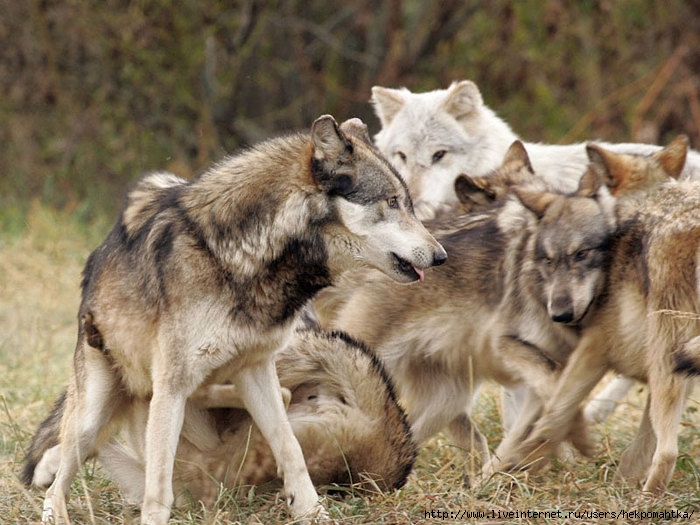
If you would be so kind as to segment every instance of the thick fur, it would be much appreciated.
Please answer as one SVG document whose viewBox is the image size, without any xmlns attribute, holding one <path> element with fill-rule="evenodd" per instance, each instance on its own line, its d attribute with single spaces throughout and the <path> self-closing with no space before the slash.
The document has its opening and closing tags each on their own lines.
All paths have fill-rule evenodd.
<svg viewBox="0 0 700 525">
<path fill-rule="evenodd" d="M 517 137 L 509 125 L 484 103 L 481 92 L 473 81 L 465 80 L 453 83 L 449 88 L 422 93 L 413 93 L 406 89 L 395 89 L 377 86 L 373 87 L 371 100 L 382 127 L 375 137 L 376 145 L 403 175 L 415 200 L 417 214 L 422 219 L 431 218 L 442 212 L 452 210 L 458 199 L 453 182 L 457 174 L 463 173 L 477 177 L 485 175 L 498 167 L 508 147 Z M 525 143 L 535 171 L 552 190 L 573 191 L 587 165 L 586 144 L 555 145 L 532 143 Z M 585 411 L 590 420 L 603 420 L 632 385 L 632 381 L 620 378 L 609 385 Z M 597 142 L 606 149 L 618 153 L 645 155 L 659 151 L 659 146 L 644 144 L 614 144 Z M 689 151 L 682 177 L 700 181 L 700 152 Z M 510 392 L 514 399 L 504 398 L 505 420 L 510 421 L 522 400 L 517 392 Z"/>
<path fill-rule="evenodd" d="M 453 183 L 457 174 L 465 173 L 471 176 L 482 176 L 497 168 L 510 145 L 518 138 L 509 125 L 484 103 L 480 90 L 474 82 L 465 80 L 451 84 L 450 88 L 415 94 L 404 88 L 398 89 L 373 86 L 371 100 L 382 127 L 375 137 L 376 145 L 403 175 L 413 195 L 418 215 L 423 219 L 432 217 L 442 206 L 452 207 L 457 201 Z M 588 163 L 585 143 L 566 145 L 553 145 L 524 142 L 535 172 L 546 181 L 551 190 L 574 191 Z M 597 142 L 600 146 L 617 153 L 645 155 L 659 151 L 659 146 L 638 143 L 616 144 Z M 682 178 L 700 179 L 700 152 L 689 152 Z"/>
<path fill-rule="evenodd" d="M 514 186 L 517 199 L 507 195 L 482 211 L 427 224 L 451 253 L 449 264 L 433 271 L 431 282 L 420 288 L 401 289 L 377 274 L 361 276 L 344 290 L 353 293 L 330 324 L 362 338 L 376 349 L 392 375 L 419 443 L 445 426 L 462 448 L 475 449 L 485 460 L 487 453 L 484 440 L 469 419 L 470 400 L 482 381 L 490 378 L 509 386 L 526 386 L 526 402 L 509 436 L 518 436 L 551 393 L 552 379 L 578 341 L 579 327 L 598 301 L 606 278 L 608 245 L 617 223 L 610 186 L 619 198 L 634 198 L 671 177 L 679 177 L 688 142 L 683 136 L 663 150 L 649 157 L 616 155 L 595 145 L 589 147 L 591 165 L 575 194 L 567 196 L 542 191 L 541 186 L 527 182 L 532 174 L 526 157 L 520 157 L 520 171 L 513 171 L 512 179 L 526 182 L 526 187 Z M 509 187 L 507 172 L 516 168 L 519 147 L 514 145 L 500 172 L 468 184 L 487 188 L 487 181 L 501 181 L 501 187 Z M 585 428 L 579 419 L 578 426 L 569 433 L 579 447 L 587 451 Z M 626 166 L 625 174 L 638 182 L 620 186 L 621 167 Z M 498 458 L 502 448 L 511 446 L 506 440 L 496 452 Z M 487 189 L 486 194 L 504 193 L 499 189 Z"/>
<path fill-rule="evenodd" d="M 700 285 L 700 183 L 696 181 L 668 181 L 649 195 L 618 202 L 620 221 L 610 249 L 610 270 L 602 300 L 585 324 L 580 341 L 570 358 L 559 380 L 556 391 L 546 405 L 543 415 L 535 424 L 531 435 L 503 454 L 507 467 L 522 465 L 546 456 L 566 434 L 582 400 L 609 369 L 649 384 L 649 399 L 638 435 L 621 459 L 618 474 L 629 482 L 643 481 L 643 491 L 655 494 L 663 493 L 672 476 L 678 452 L 677 435 L 686 397 L 690 387 L 690 380 L 673 372 L 695 351 L 700 340 Z"/>
<path fill-rule="evenodd" d="M 316 486 L 353 484 L 354 488 L 390 490 L 403 486 L 412 467 L 417 451 L 404 413 L 397 403 L 391 382 L 383 367 L 371 351 L 343 334 L 305 330 L 296 333 L 288 346 L 276 356 L 276 367 L 282 389 L 289 392 L 287 414 L 295 435 L 300 443 L 311 479 Z M 184 426 L 177 451 L 174 476 L 176 503 L 191 498 L 209 505 L 214 504 L 222 485 L 230 488 L 267 482 L 277 478 L 276 463 L 269 446 L 247 411 L 231 407 L 203 410 L 197 405 L 218 404 L 209 397 L 205 400 L 201 391 L 188 402 Z M 122 440 L 109 440 L 98 452 L 98 457 L 128 500 L 138 505 L 143 499 L 145 472 L 145 424 L 148 410 L 146 401 L 142 401 L 131 413 Z M 66 397 L 61 395 L 52 414 L 40 425 L 28 453 L 22 481 L 39 486 L 48 485 L 56 471 L 60 448 L 58 444 L 60 420 Z M 232 385 L 215 385 L 223 389 Z"/>
<path fill-rule="evenodd" d="M 444 262 L 446 253 L 416 218 L 404 181 L 372 146 L 363 123 L 355 118 L 339 127 L 330 115 L 316 119 L 310 131 L 272 139 L 216 164 L 190 183 L 165 172 L 147 175 L 129 192 L 122 213 L 103 244 L 91 254 L 84 269 L 77 346 L 62 419 L 60 466 L 45 498 L 43 522 L 68 521 L 66 499 L 78 466 L 114 434 L 123 415 L 148 401 L 145 441 L 145 488 L 141 519 L 144 524 L 166 524 L 173 501 L 173 466 L 188 397 L 202 386 L 232 382 L 272 451 L 282 478 L 292 517 L 323 514 L 298 443 L 288 422 L 274 365 L 274 354 L 289 342 L 300 307 L 343 271 L 358 264 L 373 266 L 400 282 L 422 281 L 424 268 Z"/>
<path fill-rule="evenodd" d="M 553 387 L 555 376 L 578 339 L 576 324 L 585 317 L 604 280 L 604 250 L 614 226 L 613 199 L 593 171 L 583 178 L 577 193 L 568 196 L 560 195 L 547 214 L 541 218 L 512 196 L 498 200 L 486 210 L 427 224 L 451 255 L 448 263 L 432 272 L 430 281 L 419 287 L 399 288 L 376 272 L 353 284 L 354 291 L 330 326 L 350 332 L 376 350 L 392 376 L 418 443 L 446 427 L 460 447 L 476 451 L 483 461 L 488 457 L 487 443 L 468 417 L 472 397 L 483 381 L 491 379 L 510 386 L 525 384 L 532 387 L 531 409 L 536 411 Z M 543 274 L 536 263 L 542 249 L 553 250 L 548 256 L 567 259 L 568 270 L 555 278 Z M 580 448 L 588 449 L 584 432 L 571 434 Z M 555 239 L 572 237 L 576 231 L 576 240 L 566 245 L 557 244 Z M 566 317 L 568 324 L 553 321 L 553 317 Z M 528 162 L 521 161 L 521 168 L 531 173 Z M 585 250 L 586 256 L 579 260 L 574 255 Z"/>
</svg>

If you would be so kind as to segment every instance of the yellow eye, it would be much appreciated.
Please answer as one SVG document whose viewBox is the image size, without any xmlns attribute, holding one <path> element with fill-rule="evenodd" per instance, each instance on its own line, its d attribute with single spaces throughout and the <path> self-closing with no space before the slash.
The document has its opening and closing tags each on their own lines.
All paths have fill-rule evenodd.
<svg viewBox="0 0 700 525">
<path fill-rule="evenodd" d="M 393 209 L 397 209 L 399 208 L 399 204 L 398 200 L 396 196 L 393 196 L 389 198 L 388 197 L 387 202 L 388 206 Z"/>
</svg>

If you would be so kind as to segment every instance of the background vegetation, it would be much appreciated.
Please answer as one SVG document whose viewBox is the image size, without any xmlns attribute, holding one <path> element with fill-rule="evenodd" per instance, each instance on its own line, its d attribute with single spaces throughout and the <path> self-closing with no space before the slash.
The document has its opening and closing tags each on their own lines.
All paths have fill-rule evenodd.
<svg viewBox="0 0 700 525">
<path fill-rule="evenodd" d="M 470 78 L 480 86 L 486 100 L 528 141 L 570 142 L 595 137 L 616 141 L 638 140 L 664 143 L 680 132 L 688 133 L 695 148 L 700 145 L 700 3 L 681 0 L 518 0 L 425 1 L 419 0 L 280 0 L 276 1 L 156 0 L 0 0 L 0 458 L 0 522 L 26 523 L 38 520 L 43 494 L 20 486 L 16 476 L 31 433 L 67 380 L 75 338 L 79 275 L 88 253 L 99 243 L 120 205 L 125 186 L 146 170 L 167 169 L 189 177 L 223 154 L 289 128 L 306 128 L 317 115 L 330 113 L 341 119 L 359 115 L 375 133 L 379 126 L 368 103 L 371 85 L 404 86 L 420 91 L 445 87 L 454 80 Z M 575 466 L 557 465 L 547 474 L 524 482 L 503 475 L 484 487 L 468 487 L 465 455 L 438 436 L 424 447 L 409 484 L 399 493 L 368 498 L 355 495 L 328 503 L 339 523 L 437 523 L 425 517 L 424 510 L 645 510 L 700 509 L 698 403 L 694 399 L 684 417 L 677 470 L 667 496 L 653 501 L 611 483 L 616 460 L 634 433 L 643 397 L 636 393 L 599 431 L 599 457 Z M 287 519 L 284 505 L 271 489 L 257 488 L 235 500 L 223 493 L 219 507 L 207 512 L 195 507 L 176 512 L 174 523 L 271 523 Z M 136 523 L 110 482 L 91 464 L 74 486 L 70 510 L 78 523 Z M 496 398 L 487 390 L 475 415 L 494 447 L 501 433 Z M 642 523 L 641 519 L 620 519 L 618 523 Z"/>
<path fill-rule="evenodd" d="M 224 153 L 289 128 L 306 128 L 317 115 L 330 113 L 341 119 L 357 115 L 378 130 L 368 99 L 373 84 L 424 90 L 445 87 L 454 80 L 470 78 L 479 84 L 487 101 L 526 139 L 556 142 L 592 138 L 665 142 L 682 131 L 689 134 L 696 148 L 700 141 L 700 4 L 683 0 L 544 0 L 485 0 L 426 2 L 419 0 L 245 0 L 222 2 L 215 0 L 106 0 L 0 0 L 0 207 L 25 211 L 31 198 L 88 217 L 117 210 L 124 185 L 149 169 L 168 169 L 189 176 Z"/>
</svg>

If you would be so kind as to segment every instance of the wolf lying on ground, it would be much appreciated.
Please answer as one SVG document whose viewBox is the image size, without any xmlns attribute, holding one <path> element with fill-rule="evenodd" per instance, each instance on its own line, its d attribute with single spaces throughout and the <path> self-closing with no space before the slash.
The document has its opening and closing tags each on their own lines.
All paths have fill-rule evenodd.
<svg viewBox="0 0 700 525">
<path fill-rule="evenodd" d="M 338 126 L 333 118 L 325 115 L 315 121 L 310 131 L 271 139 L 216 164 L 190 183 L 167 173 L 149 174 L 128 193 L 124 209 L 105 241 L 89 257 L 83 273 L 78 339 L 61 422 L 59 468 L 44 500 L 43 523 L 69 522 L 66 501 L 77 468 L 109 439 L 136 404 L 149 402 L 145 436 L 145 486 L 140 518 L 143 524 L 165 524 L 173 501 L 172 474 L 188 398 L 201 386 L 231 383 L 269 445 L 284 482 L 284 491 L 293 517 L 324 516 L 298 443 L 288 421 L 274 365 L 274 355 L 290 341 L 299 310 L 317 291 L 330 284 L 342 271 L 360 264 L 375 267 L 400 283 L 423 280 L 423 269 L 445 262 L 446 253 L 415 217 L 407 187 L 399 175 L 373 147 L 363 123 L 355 118 Z"/>
<path fill-rule="evenodd" d="M 437 213 L 451 210 L 457 202 L 454 186 L 455 175 L 462 173 L 475 177 L 486 175 L 499 166 L 506 150 L 517 137 L 509 125 L 485 104 L 477 85 L 467 79 L 453 84 L 448 88 L 422 93 L 413 93 L 406 89 L 395 89 L 377 86 L 373 87 L 371 100 L 382 127 L 375 137 L 376 145 L 403 175 L 413 196 L 417 215 L 422 219 L 433 218 Z M 536 173 L 544 179 L 551 190 L 574 191 L 587 164 L 586 144 L 556 145 L 529 143 L 525 145 Z M 619 378 L 595 398 L 586 409 L 587 420 L 598 421 L 605 419 L 632 385 L 634 380 Z M 659 151 L 660 147 L 646 144 L 614 144 L 598 142 L 600 146 L 617 153 L 648 154 Z M 523 392 L 515 389 L 503 398 L 503 418 L 507 429 L 522 401 Z M 700 180 L 700 152 L 689 151 L 682 178 Z"/>
<path fill-rule="evenodd" d="M 658 494 L 664 492 L 672 476 L 678 454 L 677 436 L 686 397 L 690 389 L 689 378 L 674 373 L 691 367 L 691 355 L 696 352 L 700 338 L 700 182 L 669 180 L 649 194 L 619 200 L 618 205 L 618 224 L 609 249 L 610 266 L 604 293 L 582 328 L 581 340 L 571 355 L 557 383 L 557 387 L 530 432 L 516 436 L 497 461 L 504 468 L 538 465 L 569 432 L 584 398 L 609 369 L 648 383 L 649 393 L 640 429 L 633 443 L 623 455 L 617 474 L 630 483 L 644 481 L 643 491 Z M 542 193 L 529 195 L 525 201 L 535 213 L 544 214 L 554 199 Z M 614 175 L 622 186 L 628 182 L 630 173 L 620 168 Z"/>
<path fill-rule="evenodd" d="M 287 414 L 294 433 L 301 446 L 310 476 L 316 486 L 336 484 L 371 489 L 391 490 L 403 486 L 412 467 L 417 451 L 404 413 L 397 403 L 391 382 L 383 367 L 371 351 L 340 333 L 331 334 L 314 330 L 297 331 L 290 343 L 276 357 L 276 368 L 282 389 L 286 394 Z M 208 410 L 202 408 L 220 404 L 220 400 L 204 389 L 190 397 L 175 460 L 175 502 L 193 498 L 208 506 L 214 503 L 223 485 L 229 488 L 263 483 L 277 478 L 276 463 L 269 447 L 239 399 L 239 408 L 233 408 L 237 401 L 227 394 L 225 407 Z M 125 422 L 123 439 L 109 441 L 100 447 L 96 455 L 129 503 L 141 504 L 145 490 L 144 446 L 148 404 L 145 400 L 135 403 Z M 59 429 L 66 396 L 61 395 L 50 417 L 44 421 L 37 432 L 27 455 L 23 481 L 37 486 L 48 485 L 55 474 L 60 453 Z M 212 385 L 215 391 L 231 385 Z"/>
</svg>

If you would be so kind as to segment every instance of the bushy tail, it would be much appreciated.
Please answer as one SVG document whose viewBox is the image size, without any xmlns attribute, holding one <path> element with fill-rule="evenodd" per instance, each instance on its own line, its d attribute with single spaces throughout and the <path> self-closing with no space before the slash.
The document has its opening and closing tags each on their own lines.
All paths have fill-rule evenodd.
<svg viewBox="0 0 700 525">
<path fill-rule="evenodd" d="M 680 348 L 673 356 L 674 360 L 674 373 L 683 374 L 689 376 L 696 376 L 700 375 L 700 335 L 683 344 Z"/>
<path fill-rule="evenodd" d="M 53 480 L 54 471 L 46 475 L 42 472 L 37 472 L 37 467 L 44 458 L 46 453 L 58 445 L 59 441 L 61 422 L 64 410 L 67 392 L 65 391 L 57 398 L 49 415 L 38 427 L 32 439 L 27 453 L 24 460 L 24 466 L 19 479 L 26 485 L 48 486 Z"/>
</svg>

